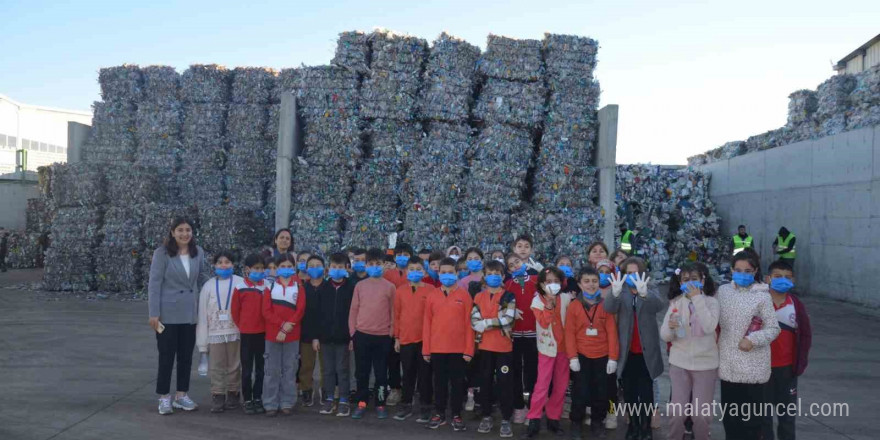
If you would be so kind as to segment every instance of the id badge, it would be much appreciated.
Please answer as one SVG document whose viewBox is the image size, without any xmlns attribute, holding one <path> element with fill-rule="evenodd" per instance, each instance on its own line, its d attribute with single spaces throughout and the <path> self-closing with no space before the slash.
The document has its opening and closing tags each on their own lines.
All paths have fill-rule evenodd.
<svg viewBox="0 0 880 440">
<path fill-rule="evenodd" d="M 229 319 L 229 314 L 227 313 L 223 313 L 219 314 L 219 320 L 222 321 L 228 321 Z"/>
<path fill-rule="evenodd" d="M 586 335 L 589 336 L 598 336 L 598 329 L 592 328 L 588 328 L 586 331 Z"/>
</svg>

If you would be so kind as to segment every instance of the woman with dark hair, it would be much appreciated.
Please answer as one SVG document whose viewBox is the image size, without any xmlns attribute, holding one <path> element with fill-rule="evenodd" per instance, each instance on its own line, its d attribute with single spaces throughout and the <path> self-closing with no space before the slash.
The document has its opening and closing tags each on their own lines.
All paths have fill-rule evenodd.
<svg viewBox="0 0 880 440">
<path fill-rule="evenodd" d="M 608 258 L 609 252 L 607 245 L 600 241 L 597 241 L 590 244 L 587 249 L 587 253 L 588 263 L 595 268 L 597 263 Z"/>
<path fill-rule="evenodd" d="M 195 244 L 191 222 L 183 218 L 175 218 L 171 225 L 163 246 L 155 250 L 152 259 L 148 283 L 149 305 L 149 324 L 156 332 L 159 355 L 159 364 L 156 391 L 160 396 L 158 410 L 161 415 L 173 413 L 173 408 L 191 412 L 199 407 L 187 394 L 189 388 L 193 349 L 196 341 L 196 326 L 198 318 L 198 295 L 201 287 L 209 277 L 203 249 Z M 170 380 L 176 357 L 177 363 L 177 392 L 173 402 L 170 395 Z"/>
<path fill-rule="evenodd" d="M 272 256 L 274 258 L 285 253 L 293 253 L 294 244 L 291 231 L 287 228 L 282 228 L 276 232 L 273 239 Z"/>
</svg>

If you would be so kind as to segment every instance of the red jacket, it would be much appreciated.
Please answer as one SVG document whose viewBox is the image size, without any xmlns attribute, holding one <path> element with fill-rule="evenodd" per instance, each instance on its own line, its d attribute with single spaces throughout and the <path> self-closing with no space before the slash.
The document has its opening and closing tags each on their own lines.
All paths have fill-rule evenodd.
<svg viewBox="0 0 880 440">
<path fill-rule="evenodd" d="M 803 304 L 797 295 L 789 294 L 794 305 L 797 323 L 797 327 L 795 330 L 795 349 L 794 362 L 792 366 L 793 372 L 795 376 L 800 376 L 806 370 L 808 363 L 808 355 L 811 347 L 812 333 L 809 317 Z"/>
<path fill-rule="evenodd" d="M 234 288 L 231 309 L 232 318 L 242 334 L 259 334 L 265 332 L 265 324 L 262 313 L 262 303 L 264 294 L 269 294 L 269 287 L 265 282 L 259 287 L 255 285 L 252 281 L 245 279 L 243 284 L 238 285 Z"/>
<path fill-rule="evenodd" d="M 453 287 L 448 295 L 441 289 L 435 289 L 428 297 L 425 306 L 423 325 L 423 339 L 422 354 L 428 356 L 434 353 L 459 353 L 470 356 L 474 356 L 475 342 L 475 336 L 471 325 L 470 316 L 473 306 L 472 299 L 466 290 Z"/>
<path fill-rule="evenodd" d="M 533 299 L 537 292 L 537 276 L 531 275 L 527 275 L 523 280 L 521 285 L 517 278 L 513 278 L 507 281 L 504 286 L 505 290 L 514 293 L 516 300 L 516 308 L 522 313 L 522 319 L 514 320 L 513 337 L 536 337 L 536 322 L 534 314 L 531 309 L 531 304 Z"/>
<path fill-rule="evenodd" d="M 278 278 L 270 291 L 263 295 L 263 315 L 265 323 L 267 341 L 276 342 L 276 338 L 283 324 L 289 322 L 294 324 L 293 328 L 285 337 L 284 343 L 300 341 L 301 331 L 301 324 L 306 308 L 306 297 L 304 285 L 298 277 L 294 276 L 290 281 L 290 286 L 284 286 Z"/>
</svg>

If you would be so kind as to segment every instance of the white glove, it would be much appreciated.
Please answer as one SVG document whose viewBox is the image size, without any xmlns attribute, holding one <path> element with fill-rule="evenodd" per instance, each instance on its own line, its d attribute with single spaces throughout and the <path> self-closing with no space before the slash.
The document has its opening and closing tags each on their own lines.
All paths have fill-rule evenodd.
<svg viewBox="0 0 880 440">
<path fill-rule="evenodd" d="M 648 284 L 651 279 L 646 273 L 637 274 L 637 278 L 635 282 L 637 291 L 639 296 L 643 298 L 647 297 L 648 289 Z"/>
<path fill-rule="evenodd" d="M 626 275 L 619 272 L 615 272 L 617 273 L 613 273 L 611 279 L 612 293 L 615 298 L 619 297 L 622 291 L 626 276 Z"/>
<path fill-rule="evenodd" d="M 200 354 L 200 360 L 198 368 L 198 374 L 201 376 L 207 376 L 208 372 L 208 355 L 205 351 Z"/>
<path fill-rule="evenodd" d="M 473 330 L 478 333 L 482 333 L 486 330 L 486 325 L 485 320 L 480 320 L 473 324 Z"/>
<path fill-rule="evenodd" d="M 393 249 L 396 247 L 398 235 L 396 232 L 394 232 L 388 235 L 388 249 Z"/>
<path fill-rule="evenodd" d="M 613 360 L 609 360 L 607 363 L 606 372 L 608 375 L 616 373 L 618 364 L 617 361 Z"/>
<path fill-rule="evenodd" d="M 574 358 L 570 359 L 570 367 L 571 371 L 575 372 L 579 372 L 581 368 L 578 358 Z"/>
<path fill-rule="evenodd" d="M 515 314 L 515 320 L 522 320 L 523 318 L 523 313 L 520 309 L 516 309 Z"/>
</svg>

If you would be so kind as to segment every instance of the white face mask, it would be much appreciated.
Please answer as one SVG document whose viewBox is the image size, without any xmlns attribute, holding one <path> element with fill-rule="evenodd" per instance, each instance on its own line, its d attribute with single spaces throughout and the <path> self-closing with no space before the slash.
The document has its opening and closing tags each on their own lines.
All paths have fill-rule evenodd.
<svg viewBox="0 0 880 440">
<path fill-rule="evenodd" d="M 556 296 L 559 292 L 561 289 L 561 285 L 557 283 L 552 283 L 550 284 L 546 284 L 545 286 L 549 294 Z"/>
<path fill-rule="evenodd" d="M 460 258 L 460 256 L 458 255 L 450 255 L 449 257 L 452 259 L 457 262 Z"/>
<path fill-rule="evenodd" d="M 504 259 L 502 258 L 496 258 L 495 261 L 500 262 L 498 263 L 504 264 Z"/>
</svg>

